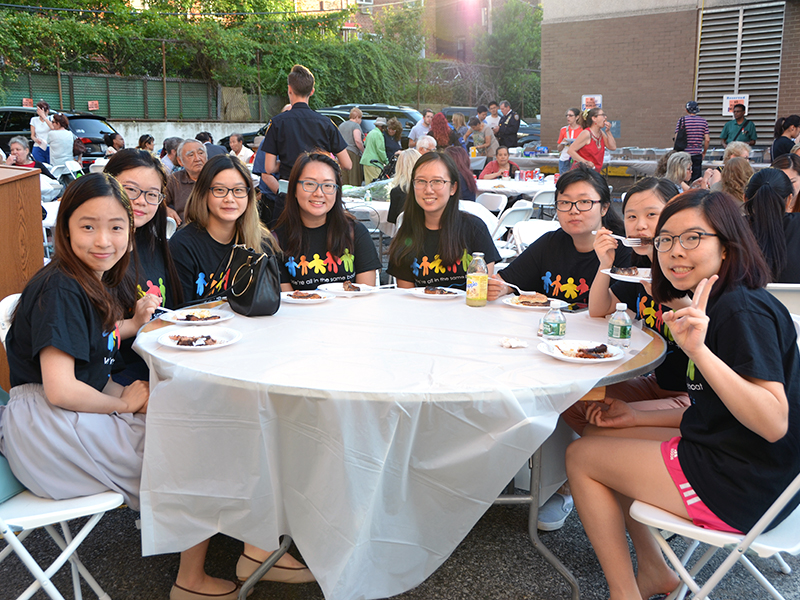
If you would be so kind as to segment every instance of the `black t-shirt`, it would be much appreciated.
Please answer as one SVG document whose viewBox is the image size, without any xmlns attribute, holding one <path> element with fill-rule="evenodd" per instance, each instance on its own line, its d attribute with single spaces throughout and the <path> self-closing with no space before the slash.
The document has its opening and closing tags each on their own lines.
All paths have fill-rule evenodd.
<svg viewBox="0 0 800 600">
<path fill-rule="evenodd" d="M 687 372 L 687 387 L 692 403 L 683 415 L 678 453 L 679 461 L 689 483 L 708 508 L 727 524 L 742 531 L 748 531 L 800 471 L 800 356 L 794 324 L 785 307 L 764 289 L 750 290 L 738 287 L 709 302 L 707 313 L 710 320 L 705 342 L 710 350 L 741 376 L 783 383 L 789 405 L 788 432 L 780 441 L 770 443 L 737 421 L 710 386 L 699 369 L 690 360 Z M 781 513 L 775 523 L 786 517 L 800 502 L 799 493 Z"/>
<path fill-rule="evenodd" d="M 161 297 L 161 307 L 174 308 L 174 300 L 171 296 L 170 288 L 167 284 L 167 272 L 165 260 L 158 244 L 151 246 L 145 237 L 144 230 L 140 229 L 135 233 L 136 247 L 139 264 L 139 278 L 137 282 L 137 297 L 142 298 L 147 292 Z M 135 267 L 133 259 L 129 264 L 129 270 L 135 276 L 134 271 Z"/>
<path fill-rule="evenodd" d="M 310 109 L 306 103 L 298 102 L 292 105 L 292 109 L 274 116 L 269 123 L 260 149 L 279 158 L 280 162 L 279 173 L 281 179 L 288 180 L 296 158 L 303 152 L 309 151 L 319 148 L 337 155 L 348 146 L 338 129 L 329 118 Z"/>
<path fill-rule="evenodd" d="M 771 153 L 772 161 L 781 156 L 790 153 L 794 145 L 794 141 L 790 138 L 783 136 L 781 136 L 773 142 Z"/>
<path fill-rule="evenodd" d="M 185 303 L 223 293 L 228 287 L 227 262 L 231 255 L 233 243 L 222 244 L 213 239 L 207 231 L 192 221 L 179 229 L 170 239 L 169 246 L 181 282 Z"/>
<path fill-rule="evenodd" d="M 796 259 L 800 254 L 800 213 L 785 213 L 783 216 L 783 225 L 786 242 L 786 261 L 780 274 L 776 277 L 775 281 L 782 283 L 800 283 L 800 262 Z"/>
<path fill-rule="evenodd" d="M 580 253 L 575 248 L 572 238 L 561 229 L 542 235 L 505 269 L 498 274 L 507 282 L 514 284 L 527 291 L 537 291 L 553 298 L 557 298 L 570 302 L 587 303 L 590 288 L 600 264 L 595 251 Z M 629 266 L 631 258 L 630 249 L 620 245 L 616 250 L 614 262 L 615 266 Z"/>
<path fill-rule="evenodd" d="M 404 206 L 408 191 L 403 191 L 399 186 L 391 189 L 390 194 L 390 205 L 387 217 L 387 221 L 391 223 L 397 223 L 397 218 L 404 210 Z"/>
<path fill-rule="evenodd" d="M 645 326 L 661 335 L 667 343 L 666 355 L 664 361 L 654 370 L 658 384 L 663 390 L 686 392 L 686 375 L 688 358 L 674 341 L 667 325 L 663 320 L 663 314 L 672 310 L 668 306 L 657 303 L 647 293 L 641 284 L 617 281 L 612 284 L 611 291 L 620 301 L 626 303 L 628 307 L 636 313 L 636 319 L 644 321 Z"/>
<path fill-rule="evenodd" d="M 10 370 L 10 382 L 12 387 L 28 383 L 43 383 L 39 354 L 42 349 L 51 346 L 75 358 L 75 378 L 99 391 L 103 389 L 118 358 L 119 342 L 119 330 L 115 327 L 113 331 L 104 331 L 100 317 L 81 286 L 73 279 L 55 268 L 45 267 L 32 278 L 22 293 L 13 323 L 7 336 L 7 353 Z"/>
<path fill-rule="evenodd" d="M 327 224 L 317 228 L 304 228 L 307 242 L 301 255 L 297 257 L 284 255 L 281 260 L 281 283 L 291 283 L 294 290 L 313 290 L 322 284 L 340 282 L 347 280 L 354 281 L 357 274 L 368 271 L 374 271 L 381 268 L 381 263 L 369 232 L 362 223 L 354 222 L 354 249 L 346 248 L 343 256 L 332 256 L 327 247 Z M 283 229 L 278 227 L 274 233 L 281 244 L 285 239 Z"/>
<path fill-rule="evenodd" d="M 460 259 L 453 265 L 443 265 L 439 255 L 440 230 L 425 230 L 425 235 L 422 256 L 406 256 L 406 264 L 397 264 L 390 261 L 387 272 L 398 279 L 413 282 L 416 287 L 435 285 L 465 289 L 466 285 L 466 273 L 474 252 L 483 252 L 486 264 L 500 261 L 500 256 L 484 222 L 473 215 L 461 212 L 461 216 L 465 220 L 466 246 Z"/>
</svg>

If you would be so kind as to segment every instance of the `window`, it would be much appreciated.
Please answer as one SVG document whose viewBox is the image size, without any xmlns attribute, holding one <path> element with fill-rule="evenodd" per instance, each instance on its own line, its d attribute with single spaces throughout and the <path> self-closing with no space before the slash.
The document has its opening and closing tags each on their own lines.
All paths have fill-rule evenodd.
<svg viewBox="0 0 800 600">
<path fill-rule="evenodd" d="M 457 44 L 456 59 L 462 62 L 466 62 L 466 38 L 462 37 L 457 39 Z"/>
</svg>

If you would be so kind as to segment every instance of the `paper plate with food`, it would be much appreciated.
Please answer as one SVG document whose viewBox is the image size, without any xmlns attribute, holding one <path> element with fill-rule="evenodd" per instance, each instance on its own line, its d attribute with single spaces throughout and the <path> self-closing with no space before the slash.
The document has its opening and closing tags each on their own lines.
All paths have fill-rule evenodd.
<svg viewBox="0 0 800 600">
<path fill-rule="evenodd" d="M 173 329 L 169 333 L 165 333 L 158 338 L 158 344 L 180 350 L 200 351 L 216 349 L 231 345 L 243 337 L 241 332 L 230 328 L 213 326 L 208 326 L 182 330 Z"/>
<path fill-rule="evenodd" d="M 407 291 L 412 295 L 421 298 L 437 300 L 447 300 L 465 297 L 466 293 L 464 290 L 453 288 L 437 286 L 426 286 L 424 287 L 419 287 L 411 288 Z"/>
<path fill-rule="evenodd" d="M 617 280 L 634 283 L 651 283 L 651 268 L 633 267 L 616 267 L 616 266 L 609 269 L 603 269 L 601 272 L 608 275 L 612 278 Z"/>
<path fill-rule="evenodd" d="M 290 292 L 281 292 L 281 302 L 303 304 L 313 304 L 320 303 L 335 297 L 335 294 L 317 289 L 319 290 L 298 290 Z"/>
<path fill-rule="evenodd" d="M 550 298 L 540 293 L 528 293 L 517 296 L 512 295 L 503 298 L 502 302 L 506 305 L 520 309 L 545 311 L 549 310 Z"/>
<path fill-rule="evenodd" d="M 232 312 L 218 309 L 193 308 L 187 308 L 167 312 L 161 315 L 160 319 L 170 323 L 182 325 L 205 325 L 216 324 L 231 319 L 234 315 Z"/>
<path fill-rule="evenodd" d="M 348 281 L 343 282 L 327 283 L 318 286 L 318 289 L 327 292 L 329 292 L 338 296 L 353 297 L 367 295 L 375 291 L 375 287 L 364 284 L 358 284 Z"/>
<path fill-rule="evenodd" d="M 617 361 L 624 357 L 625 352 L 621 348 L 594 341 L 578 340 L 554 340 L 541 342 L 537 347 L 540 352 L 562 361 L 576 363 L 597 363 Z"/>
</svg>

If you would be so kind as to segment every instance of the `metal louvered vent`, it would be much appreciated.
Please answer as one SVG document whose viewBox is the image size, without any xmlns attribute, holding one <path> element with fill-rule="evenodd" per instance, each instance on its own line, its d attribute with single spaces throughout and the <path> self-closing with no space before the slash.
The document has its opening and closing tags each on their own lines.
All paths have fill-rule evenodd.
<svg viewBox="0 0 800 600">
<path fill-rule="evenodd" d="M 724 124 L 732 118 L 721 115 L 722 97 L 728 94 L 749 94 L 748 119 L 755 123 L 760 144 L 771 143 L 777 112 L 784 19 L 785 2 L 769 2 L 729 8 L 707 10 L 703 12 L 697 83 L 697 101 L 700 106 L 702 116 L 708 120 L 712 140 L 718 139 Z"/>
</svg>

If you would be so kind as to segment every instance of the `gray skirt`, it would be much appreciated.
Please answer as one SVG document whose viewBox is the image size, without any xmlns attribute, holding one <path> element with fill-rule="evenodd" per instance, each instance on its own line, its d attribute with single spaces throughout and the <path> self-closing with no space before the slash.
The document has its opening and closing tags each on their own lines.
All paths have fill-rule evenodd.
<svg viewBox="0 0 800 600">
<path fill-rule="evenodd" d="M 7 459 L 13 473 L 30 491 L 39 496 L 56 499 L 63 499 L 90 495 L 110 490 L 121 493 L 130 507 L 138 511 L 145 430 L 145 416 L 140 414 L 101 414 L 70 411 L 54 406 L 47 401 L 42 384 L 24 384 L 11 389 L 8 405 L 0 408 L 0 451 Z"/>
</svg>

